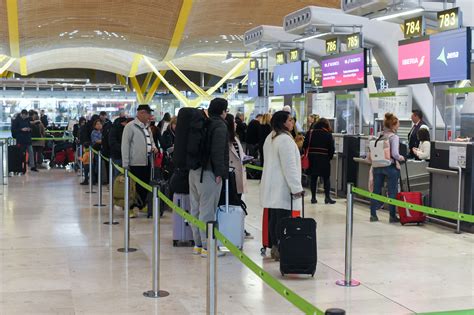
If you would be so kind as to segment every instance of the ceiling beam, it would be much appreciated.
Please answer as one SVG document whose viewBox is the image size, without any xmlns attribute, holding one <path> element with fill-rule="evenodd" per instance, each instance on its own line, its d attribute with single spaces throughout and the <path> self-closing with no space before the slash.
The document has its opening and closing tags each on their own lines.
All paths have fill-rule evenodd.
<svg viewBox="0 0 474 315">
<path fill-rule="evenodd" d="M 187 24 L 188 20 L 193 4 L 193 0 L 183 0 L 183 2 L 177 21 L 173 35 L 169 45 L 168 51 L 163 60 L 164 61 L 172 61 L 178 49 Z"/>
</svg>

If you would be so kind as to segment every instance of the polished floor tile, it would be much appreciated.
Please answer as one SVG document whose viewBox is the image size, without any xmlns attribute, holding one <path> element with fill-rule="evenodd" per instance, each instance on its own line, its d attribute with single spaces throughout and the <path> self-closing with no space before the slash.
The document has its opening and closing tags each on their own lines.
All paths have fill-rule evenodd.
<svg viewBox="0 0 474 315">
<path fill-rule="evenodd" d="M 87 187 L 79 186 L 79 176 L 64 170 L 52 170 L 9 179 L 9 186 L 0 187 L 0 314 L 206 314 L 206 259 L 191 255 L 191 248 L 176 248 L 172 246 L 172 216 L 167 212 L 161 221 L 161 243 L 160 280 L 161 288 L 172 293 L 169 297 L 155 300 L 143 297 L 142 293 L 151 289 L 152 222 L 143 215 L 130 221 L 130 246 L 138 248 L 137 252 L 126 254 L 116 252 L 124 243 L 123 211 L 115 213 L 120 225 L 110 226 L 102 224 L 108 220 L 108 207 L 97 209 L 98 194 L 86 194 Z M 379 215 L 381 222 L 368 223 L 368 206 L 358 203 L 354 211 L 353 278 L 361 281 L 363 285 L 353 288 L 336 287 L 335 282 L 343 278 L 345 238 L 345 200 L 337 199 L 336 205 L 306 204 L 306 216 L 315 218 L 318 223 L 318 266 L 314 279 L 306 276 L 281 277 L 278 263 L 260 255 L 261 241 L 261 212 L 258 195 L 258 181 L 250 181 L 249 192 L 245 197 L 249 212 L 245 226 L 256 238 L 245 242 L 244 250 L 249 257 L 288 287 L 322 310 L 332 307 L 344 308 L 348 314 L 401 314 L 474 308 L 474 236 L 466 233 L 457 235 L 450 229 L 430 224 L 419 227 L 388 224 L 388 215 L 382 211 Z M 218 259 L 218 310 L 220 314 L 300 314 L 301 312 L 275 292 L 230 254 Z M 108 203 L 108 188 L 104 187 L 103 203 Z"/>
</svg>

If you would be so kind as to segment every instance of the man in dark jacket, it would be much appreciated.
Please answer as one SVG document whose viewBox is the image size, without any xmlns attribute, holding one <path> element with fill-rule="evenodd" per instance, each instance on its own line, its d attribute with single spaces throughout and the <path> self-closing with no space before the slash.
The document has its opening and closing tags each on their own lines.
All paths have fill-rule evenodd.
<svg viewBox="0 0 474 315">
<path fill-rule="evenodd" d="M 124 128 L 127 123 L 134 119 L 128 119 L 124 117 L 118 117 L 114 122 L 111 128 L 109 133 L 108 140 L 110 152 L 110 156 L 113 162 L 118 165 L 122 167 L 122 157 L 121 150 L 122 136 Z M 114 178 L 119 174 L 118 170 L 114 169 Z"/>
<path fill-rule="evenodd" d="M 40 119 L 45 128 L 47 128 L 49 123 L 48 120 L 48 119 L 47 115 L 46 115 L 44 110 L 41 110 L 40 113 Z"/>
<path fill-rule="evenodd" d="M 259 140 L 259 128 L 261 123 L 262 115 L 258 114 L 255 119 L 252 120 L 249 124 L 247 128 L 246 137 L 245 142 L 246 140 L 246 148 L 247 154 L 256 158 L 258 157 L 258 145 L 257 147 Z"/>
<path fill-rule="evenodd" d="M 194 170 L 190 170 L 189 175 L 190 200 L 191 204 L 191 214 L 200 220 L 206 222 L 214 220 L 222 188 L 222 181 L 228 178 L 229 164 L 228 130 L 225 120 L 228 105 L 227 100 L 220 98 L 216 98 L 211 101 L 208 110 L 209 119 L 207 131 L 207 142 L 208 151 L 203 153 L 208 157 L 207 165 Z M 206 235 L 205 231 L 201 231 L 193 226 L 193 236 L 195 244 L 194 253 L 203 257 L 207 257 L 207 248 Z"/>
<path fill-rule="evenodd" d="M 238 136 L 240 141 L 242 144 L 246 143 L 246 139 L 247 127 L 246 123 L 244 121 L 244 117 L 243 113 L 239 112 L 238 112 L 235 117 L 236 131 L 237 136 Z"/>
<path fill-rule="evenodd" d="M 31 170 L 36 172 L 38 171 L 35 165 L 34 153 L 32 146 L 32 138 L 31 131 L 32 133 L 31 122 L 31 118 L 30 118 L 27 110 L 22 110 L 20 116 L 19 114 L 12 125 L 12 134 L 16 140 L 22 151 L 22 157 L 28 152 L 28 160 Z"/>
</svg>

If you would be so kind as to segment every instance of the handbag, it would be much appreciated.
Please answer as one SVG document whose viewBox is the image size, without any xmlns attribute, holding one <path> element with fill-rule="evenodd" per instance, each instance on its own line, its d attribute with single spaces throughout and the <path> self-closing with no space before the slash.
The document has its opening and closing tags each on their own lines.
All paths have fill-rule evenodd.
<svg viewBox="0 0 474 315">
<path fill-rule="evenodd" d="M 309 151 L 311 146 L 311 142 L 313 130 L 312 132 L 311 130 L 309 138 L 308 146 L 305 151 L 302 157 L 301 158 L 301 166 L 303 170 L 305 170 L 309 169 L 310 165 L 309 156 Z"/>
<path fill-rule="evenodd" d="M 158 153 L 154 155 L 154 167 L 157 168 L 161 168 L 163 163 L 163 152 L 159 151 Z"/>
</svg>

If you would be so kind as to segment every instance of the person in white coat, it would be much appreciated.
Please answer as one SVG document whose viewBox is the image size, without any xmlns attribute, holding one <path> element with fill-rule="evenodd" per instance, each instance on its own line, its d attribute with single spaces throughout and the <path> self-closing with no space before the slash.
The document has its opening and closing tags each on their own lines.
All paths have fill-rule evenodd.
<svg viewBox="0 0 474 315">
<path fill-rule="evenodd" d="M 304 190 L 301 183 L 301 162 L 300 153 L 291 133 L 294 127 L 294 122 L 290 114 L 285 111 L 279 111 L 274 114 L 271 121 L 272 131 L 268 136 L 265 141 L 263 149 L 265 158 L 265 163 L 260 188 L 260 195 L 262 207 L 269 209 L 269 222 L 268 226 L 270 237 L 271 257 L 279 261 L 279 256 L 278 247 L 280 236 L 278 229 L 281 220 L 291 216 L 292 204 L 294 209 L 301 209 L 302 196 L 304 195 Z"/>
</svg>

